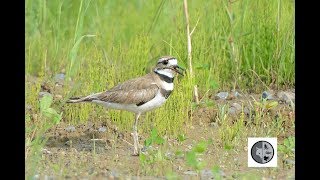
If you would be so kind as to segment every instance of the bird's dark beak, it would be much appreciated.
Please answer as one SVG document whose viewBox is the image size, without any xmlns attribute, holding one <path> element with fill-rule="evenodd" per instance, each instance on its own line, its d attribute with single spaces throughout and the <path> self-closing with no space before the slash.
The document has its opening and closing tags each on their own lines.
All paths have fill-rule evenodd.
<svg viewBox="0 0 320 180">
<path fill-rule="evenodd" d="M 184 70 L 185 72 L 185 69 L 177 65 L 176 64 L 173 68 L 175 72 L 179 73 L 180 75 L 184 76 L 183 73 Z"/>
</svg>

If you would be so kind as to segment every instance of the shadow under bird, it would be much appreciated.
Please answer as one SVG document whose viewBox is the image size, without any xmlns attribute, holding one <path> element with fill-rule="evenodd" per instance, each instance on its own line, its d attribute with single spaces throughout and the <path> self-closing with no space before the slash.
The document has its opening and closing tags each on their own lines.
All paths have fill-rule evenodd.
<svg viewBox="0 0 320 180">
<path fill-rule="evenodd" d="M 95 103 L 103 106 L 110 109 L 115 109 L 129 111 L 135 113 L 135 119 L 133 127 L 133 131 L 134 149 L 133 155 L 139 155 L 140 151 L 138 138 L 138 134 L 137 130 L 138 120 L 141 114 L 152 110 L 159 107 L 165 103 L 167 99 L 170 95 L 173 90 L 174 86 L 173 82 L 174 78 L 177 73 L 183 75 L 183 71 L 184 69 L 179 66 L 176 58 L 171 56 L 164 56 L 159 58 L 156 65 L 151 72 L 141 77 L 136 78 L 123 82 L 108 90 L 83 97 L 79 98 L 71 98 L 66 103 L 77 103 L 86 102 Z"/>
</svg>

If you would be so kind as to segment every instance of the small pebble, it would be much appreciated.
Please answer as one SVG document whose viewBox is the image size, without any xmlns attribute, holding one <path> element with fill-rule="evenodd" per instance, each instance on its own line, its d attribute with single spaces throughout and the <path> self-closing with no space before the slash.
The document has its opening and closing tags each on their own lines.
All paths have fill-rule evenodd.
<svg viewBox="0 0 320 180">
<path fill-rule="evenodd" d="M 197 172 L 188 170 L 189 171 L 185 171 L 184 174 L 188 175 L 197 176 L 199 174 Z"/>
<path fill-rule="evenodd" d="M 42 153 L 47 154 L 51 154 L 51 151 L 50 151 L 46 149 L 42 149 Z"/>
<path fill-rule="evenodd" d="M 108 177 L 112 177 L 117 179 L 121 176 L 120 175 L 117 171 L 113 170 L 110 172 L 110 176 Z"/>
<path fill-rule="evenodd" d="M 232 90 L 230 94 L 227 98 L 227 100 L 232 100 L 238 98 L 240 98 L 242 96 L 238 91 Z"/>
<path fill-rule="evenodd" d="M 220 169 L 219 174 L 220 172 L 220 176 L 225 177 L 226 177 L 226 176 L 225 172 Z"/>
<path fill-rule="evenodd" d="M 148 151 L 148 147 L 146 146 L 144 146 L 141 150 L 141 152 L 145 152 L 144 153 Z"/>
<path fill-rule="evenodd" d="M 244 114 L 248 117 L 250 117 L 250 109 L 248 107 L 244 107 L 244 111 L 243 109 Z"/>
<path fill-rule="evenodd" d="M 200 162 L 204 160 L 201 158 L 197 158 L 197 160 Z"/>
<path fill-rule="evenodd" d="M 237 110 L 236 109 L 235 107 L 230 107 L 228 113 L 232 115 L 235 115 Z"/>
<path fill-rule="evenodd" d="M 231 106 L 232 107 L 236 107 L 234 108 L 238 111 L 241 111 L 242 107 L 241 105 L 237 103 L 233 103 Z"/>
<path fill-rule="evenodd" d="M 219 92 L 219 93 L 215 95 L 215 99 L 218 100 L 216 99 L 221 99 L 226 100 L 229 94 L 228 92 Z"/>
<path fill-rule="evenodd" d="M 53 180 L 56 179 L 52 176 L 45 175 L 44 178 L 44 180 Z"/>
<path fill-rule="evenodd" d="M 200 175 L 200 179 L 210 179 L 214 178 L 214 176 L 211 170 L 205 169 L 206 170 L 201 170 Z"/>
<path fill-rule="evenodd" d="M 73 126 L 69 126 L 64 129 L 68 132 L 72 132 L 76 131 L 75 127 Z"/>
<path fill-rule="evenodd" d="M 172 159 L 174 156 L 175 155 L 171 152 L 166 152 L 165 155 L 165 157 L 169 158 L 167 159 Z"/>
<path fill-rule="evenodd" d="M 34 178 L 32 179 L 40 179 L 40 175 L 38 174 L 34 175 Z"/>
<path fill-rule="evenodd" d="M 262 96 L 262 99 L 270 100 L 274 99 L 273 98 L 272 94 L 267 91 L 265 91 L 263 92 L 261 98 Z"/>
<path fill-rule="evenodd" d="M 286 159 L 285 162 L 287 164 L 291 165 L 295 165 L 295 160 L 290 159 Z"/>
<path fill-rule="evenodd" d="M 31 111 L 32 110 L 32 106 L 28 104 L 26 104 L 25 109 L 25 111 Z"/>
<path fill-rule="evenodd" d="M 56 94 L 58 95 L 53 96 L 57 99 L 62 99 L 63 98 L 62 95 Z"/>
<path fill-rule="evenodd" d="M 233 103 L 229 109 L 229 114 L 233 115 L 237 114 L 241 112 L 242 106 L 241 105 L 237 103 Z"/>
<path fill-rule="evenodd" d="M 295 93 L 289 92 L 280 91 L 277 95 L 279 99 L 287 104 L 291 104 L 291 100 L 294 104 L 295 102 Z"/>
<path fill-rule="evenodd" d="M 102 127 L 101 127 L 97 130 L 102 133 L 105 132 L 106 132 L 107 128 L 104 126 Z"/>
<path fill-rule="evenodd" d="M 39 92 L 39 98 L 41 98 L 45 96 L 46 95 L 52 95 L 50 93 L 46 92 Z"/>
<path fill-rule="evenodd" d="M 93 175 L 94 169 L 95 171 L 94 167 L 91 167 L 88 172 L 90 176 L 92 173 Z"/>
<path fill-rule="evenodd" d="M 60 74 L 56 74 L 54 78 L 55 82 L 55 83 L 62 84 L 63 84 L 65 78 L 65 74 L 61 73 Z"/>
<path fill-rule="evenodd" d="M 240 97 L 242 95 L 236 91 L 234 91 L 233 94 L 236 98 Z"/>
<path fill-rule="evenodd" d="M 72 140 L 69 140 L 65 142 L 66 147 L 67 146 L 71 146 L 72 144 Z"/>
</svg>

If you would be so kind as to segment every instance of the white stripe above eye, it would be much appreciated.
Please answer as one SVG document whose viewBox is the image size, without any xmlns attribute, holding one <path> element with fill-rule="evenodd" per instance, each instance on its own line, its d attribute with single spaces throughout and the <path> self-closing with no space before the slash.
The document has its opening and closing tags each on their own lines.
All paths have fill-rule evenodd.
<svg viewBox="0 0 320 180">
<path fill-rule="evenodd" d="M 177 59 L 173 59 L 169 60 L 168 64 L 171 65 L 177 65 Z"/>
</svg>

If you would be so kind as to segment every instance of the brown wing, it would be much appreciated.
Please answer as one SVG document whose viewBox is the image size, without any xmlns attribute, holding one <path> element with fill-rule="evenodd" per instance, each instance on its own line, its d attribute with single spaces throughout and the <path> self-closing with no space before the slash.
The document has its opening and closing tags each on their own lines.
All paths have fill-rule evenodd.
<svg viewBox="0 0 320 180">
<path fill-rule="evenodd" d="M 140 105 L 145 103 L 149 101 L 155 97 L 159 89 L 159 88 L 154 82 L 151 74 L 147 74 L 146 76 L 140 77 L 135 79 L 129 80 L 123 83 L 118 85 L 107 91 L 101 93 L 96 96 L 96 99 L 103 101 L 115 103 L 130 104 L 135 104 Z"/>
</svg>

